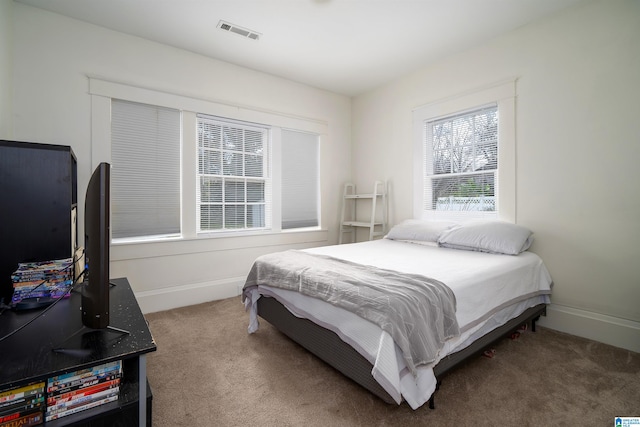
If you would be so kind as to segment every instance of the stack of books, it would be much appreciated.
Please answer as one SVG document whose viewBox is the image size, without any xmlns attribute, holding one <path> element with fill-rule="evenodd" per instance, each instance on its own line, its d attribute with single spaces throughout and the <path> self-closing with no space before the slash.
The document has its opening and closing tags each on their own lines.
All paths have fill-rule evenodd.
<svg viewBox="0 0 640 427">
<path fill-rule="evenodd" d="M 0 427 L 34 426 L 40 424 L 44 421 L 43 415 L 45 408 L 45 382 L 37 383 L 0 392 Z"/>
<path fill-rule="evenodd" d="M 73 258 L 27 263 L 20 263 L 17 270 L 12 275 L 14 291 L 12 298 L 12 303 L 14 304 L 28 297 L 42 297 L 59 298 L 65 295 L 68 289 L 73 283 Z"/>
<path fill-rule="evenodd" d="M 47 397 L 45 421 L 50 421 L 107 403 L 118 400 L 122 373 L 122 363 L 121 360 L 49 378 L 47 382 Z"/>
</svg>

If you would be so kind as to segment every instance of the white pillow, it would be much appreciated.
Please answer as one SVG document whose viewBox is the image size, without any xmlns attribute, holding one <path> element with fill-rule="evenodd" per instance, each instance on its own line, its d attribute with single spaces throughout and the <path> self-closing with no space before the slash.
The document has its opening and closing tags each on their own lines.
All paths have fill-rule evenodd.
<svg viewBox="0 0 640 427">
<path fill-rule="evenodd" d="M 449 248 L 468 250 L 501 254 L 516 255 L 528 249 L 533 241 L 533 235 L 531 231 L 525 227 L 507 222 L 499 221 L 483 221 L 481 222 L 471 222 L 452 229 L 443 233 L 438 240 L 438 245 Z"/>
<path fill-rule="evenodd" d="M 399 240 L 419 242 L 437 242 L 441 234 L 445 231 L 450 229 L 456 225 L 456 223 L 447 221 L 433 221 L 410 219 L 404 221 L 393 227 L 385 237 L 392 240 Z"/>
</svg>

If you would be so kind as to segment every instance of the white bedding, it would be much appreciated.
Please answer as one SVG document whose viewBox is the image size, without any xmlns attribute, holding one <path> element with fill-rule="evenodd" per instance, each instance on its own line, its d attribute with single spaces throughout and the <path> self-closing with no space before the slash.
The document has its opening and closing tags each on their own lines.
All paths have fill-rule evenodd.
<svg viewBox="0 0 640 427">
<path fill-rule="evenodd" d="M 374 241 L 309 249 L 308 252 L 327 255 L 366 265 L 427 276 L 443 282 L 453 290 L 457 301 L 456 317 L 462 334 L 446 342 L 439 358 L 463 349 L 476 339 L 522 313 L 528 308 L 541 303 L 548 303 L 552 283 L 550 275 L 539 257 L 533 253 L 525 252 L 517 256 L 492 254 L 444 248 L 433 246 L 383 239 Z M 275 297 L 296 316 L 306 318 L 338 334 L 343 340 L 351 345 L 373 365 L 372 375 L 398 404 L 404 399 L 414 410 L 423 405 L 435 390 L 436 380 L 431 366 L 420 366 L 415 377 L 406 368 L 400 351 L 389 335 L 374 324 L 363 319 L 352 313 L 319 300 L 295 292 L 260 285 L 249 297 L 246 302 L 250 310 L 249 333 L 257 331 L 258 323 L 255 304 L 261 294 Z"/>
</svg>

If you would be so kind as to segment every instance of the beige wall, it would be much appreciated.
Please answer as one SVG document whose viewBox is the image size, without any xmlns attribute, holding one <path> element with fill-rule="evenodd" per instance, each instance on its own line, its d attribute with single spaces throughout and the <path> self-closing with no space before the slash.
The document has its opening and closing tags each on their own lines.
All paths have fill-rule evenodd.
<svg viewBox="0 0 640 427">
<path fill-rule="evenodd" d="M 301 248 L 337 242 L 337 226 L 340 197 L 339 189 L 350 177 L 350 98 L 338 95 L 113 31 L 17 3 L 13 5 L 14 37 L 15 94 L 13 123 L 15 139 L 48 143 L 71 145 L 78 159 L 79 199 L 81 203 L 92 166 L 91 97 L 89 93 L 89 77 L 210 101 L 216 101 L 288 115 L 304 117 L 328 123 L 328 134 L 322 139 L 321 158 L 324 167 L 321 171 L 322 211 L 323 231 L 252 237 L 182 240 L 178 242 L 113 246 L 111 253 L 111 277 L 128 277 L 144 311 L 150 311 L 236 295 L 254 260 L 259 254 L 290 248 Z"/>
<path fill-rule="evenodd" d="M 391 219 L 395 223 L 412 215 L 412 144 L 411 111 L 416 107 L 513 77 L 517 77 L 516 123 L 517 131 L 517 222 L 534 230 L 537 238 L 531 250 L 542 256 L 554 279 L 553 306 L 545 324 L 565 331 L 640 350 L 640 166 L 640 121 L 638 117 L 640 93 L 640 2 L 633 0 L 602 0 L 586 3 L 498 38 L 480 47 L 448 58 L 353 100 L 353 177 L 358 185 L 365 185 L 376 178 L 388 179 L 393 187 Z"/>
<path fill-rule="evenodd" d="M 12 129 L 12 88 L 13 83 L 12 79 L 13 61 L 13 29 L 12 12 L 13 0 L 0 0 L 0 139 L 12 139 L 13 134 Z"/>
</svg>

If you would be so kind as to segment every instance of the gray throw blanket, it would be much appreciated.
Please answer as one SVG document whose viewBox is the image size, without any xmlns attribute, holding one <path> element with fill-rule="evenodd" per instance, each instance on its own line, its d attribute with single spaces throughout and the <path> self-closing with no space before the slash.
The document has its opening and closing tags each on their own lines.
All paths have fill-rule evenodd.
<svg viewBox="0 0 640 427">
<path fill-rule="evenodd" d="M 415 375 L 417 366 L 434 362 L 445 340 L 460 334 L 455 314 L 456 308 L 455 296 L 449 287 L 434 279 L 354 263 L 326 256 L 313 254 L 296 250 L 289 250 L 259 257 L 252 267 L 244 286 L 245 292 L 254 286 L 263 285 L 297 291 L 308 296 L 317 298 L 352 312 L 377 325 L 383 330 L 389 333 L 401 350 L 406 364 L 411 372 Z"/>
</svg>

